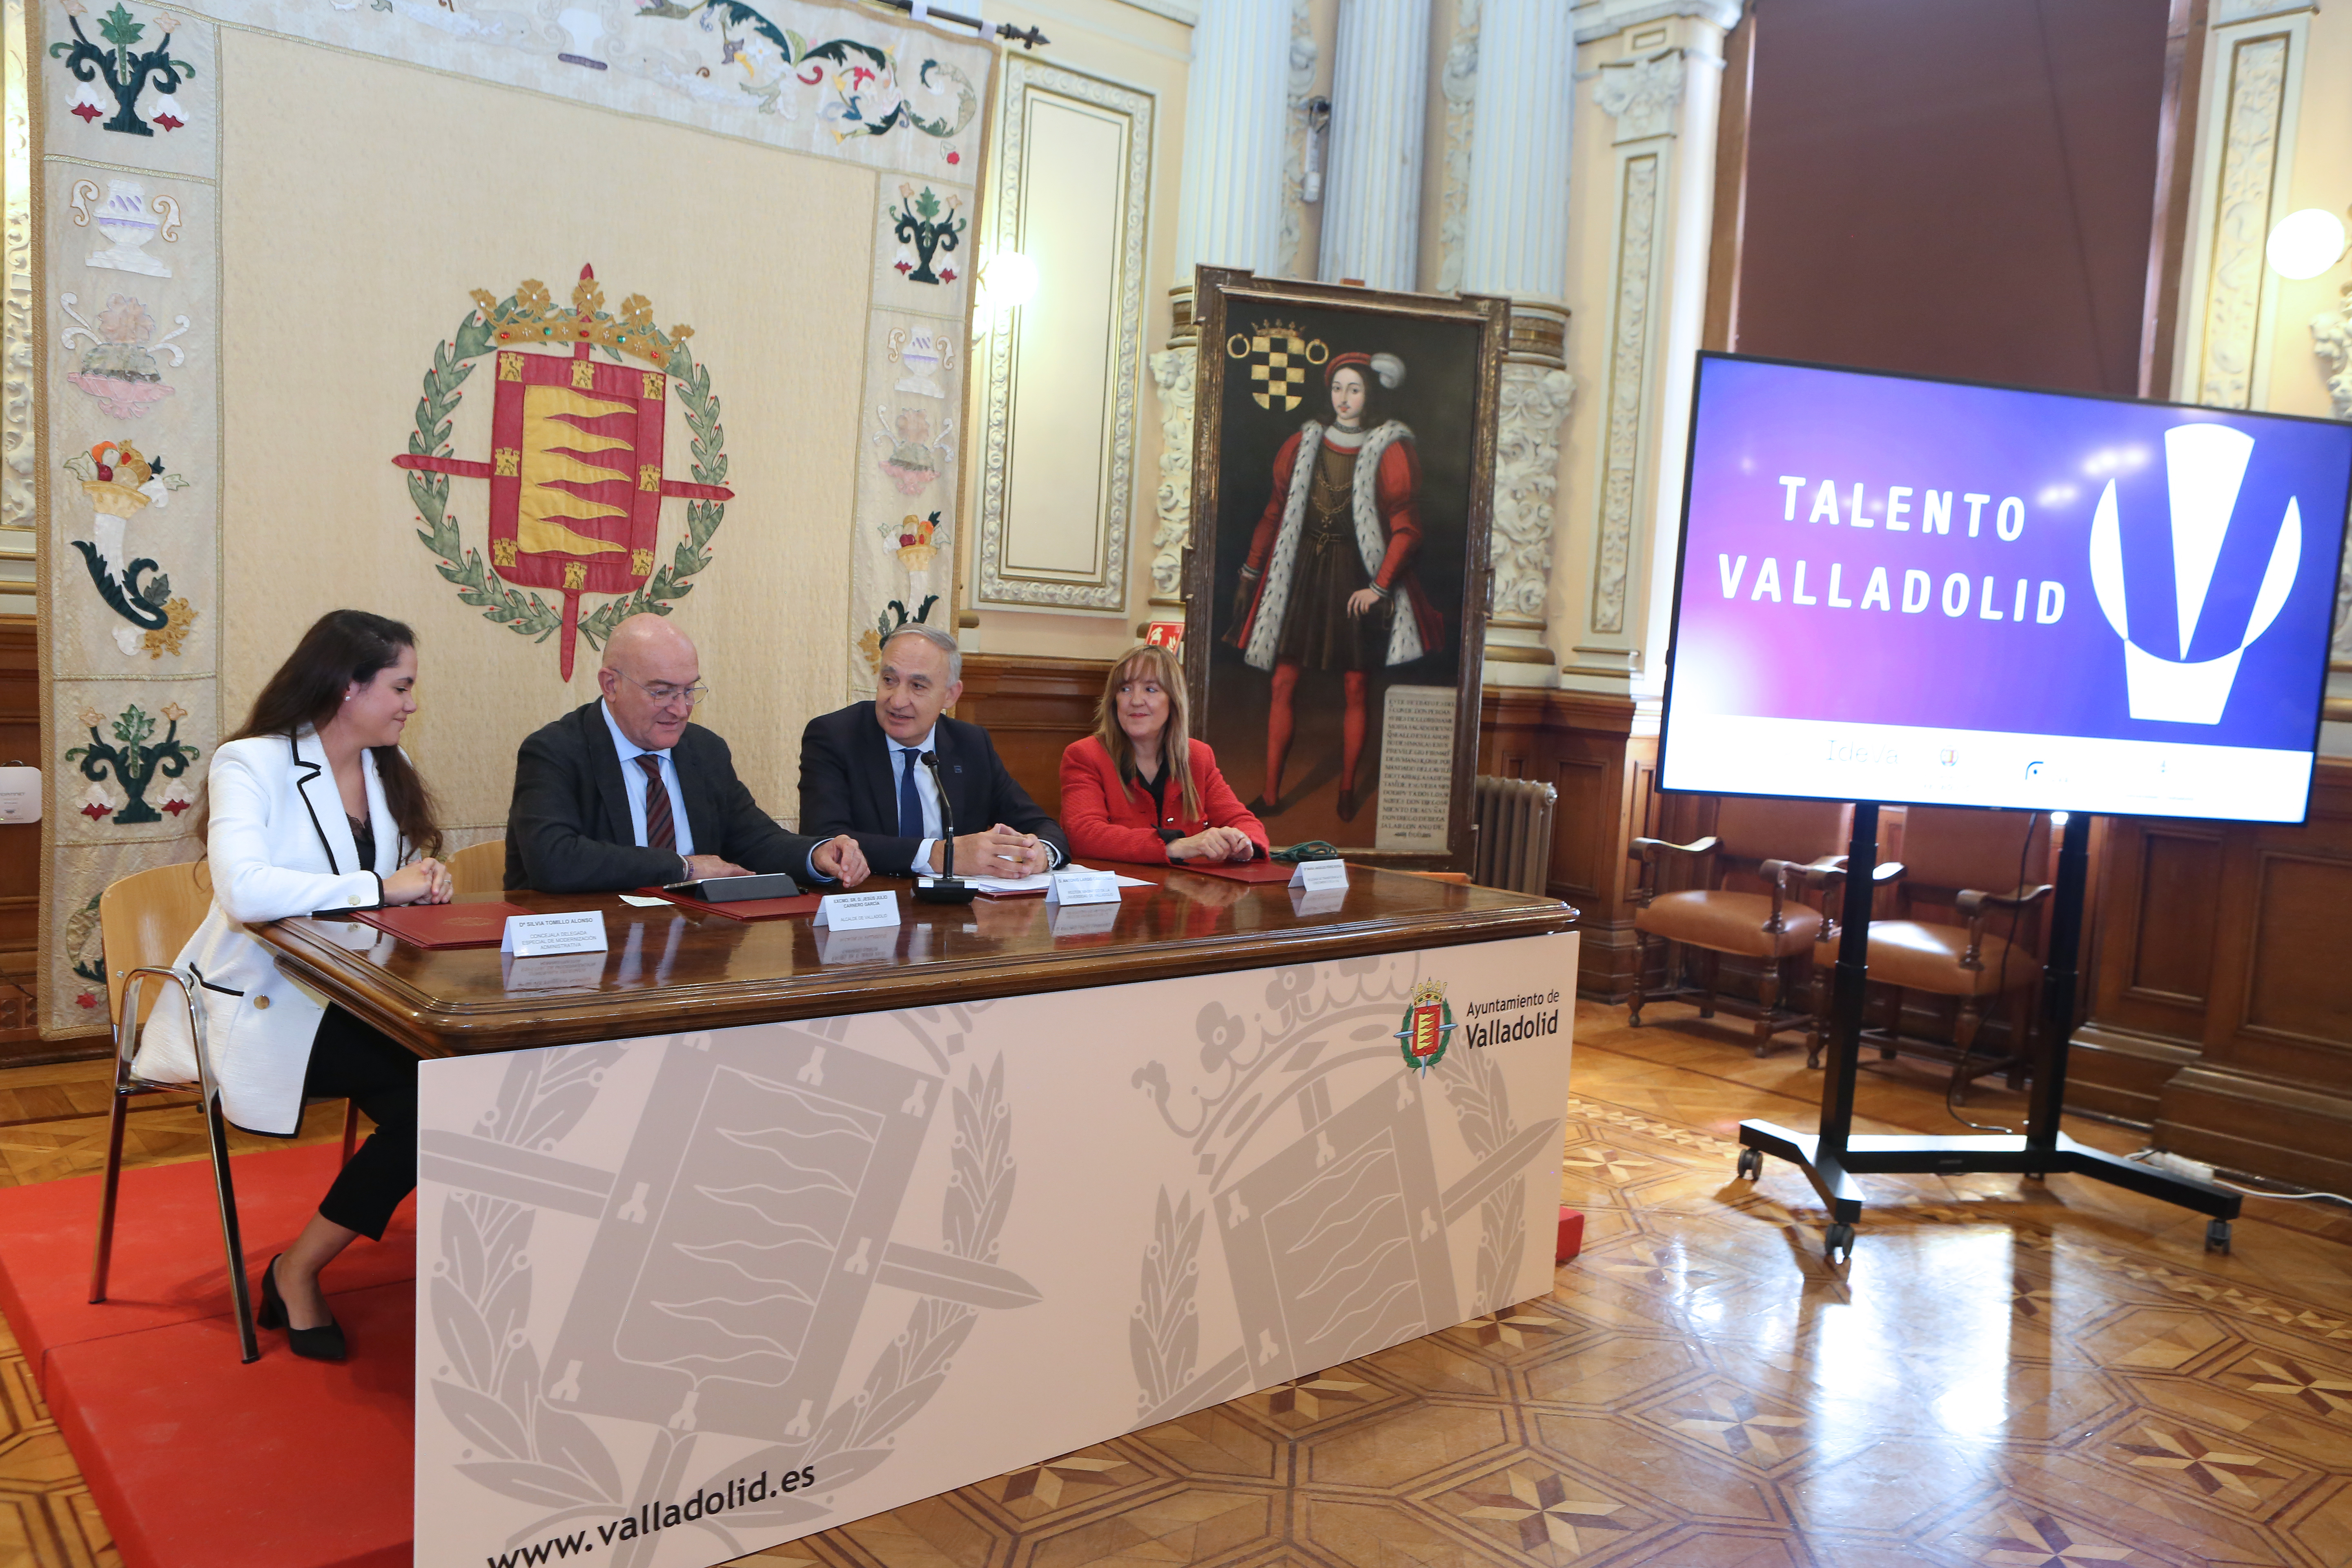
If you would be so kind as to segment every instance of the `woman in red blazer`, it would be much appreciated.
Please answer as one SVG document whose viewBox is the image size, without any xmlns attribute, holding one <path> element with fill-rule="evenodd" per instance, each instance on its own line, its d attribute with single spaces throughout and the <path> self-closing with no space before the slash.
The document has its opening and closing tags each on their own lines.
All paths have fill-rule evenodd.
<svg viewBox="0 0 2352 1568">
<path fill-rule="evenodd" d="M 1067 747 L 1062 759 L 1060 817 L 1075 856 L 1147 863 L 1246 861 L 1268 854 L 1268 833 L 1241 804 L 1223 778 L 1209 745 L 1190 739 L 1183 680 L 1175 658 L 1164 647 L 1139 646 L 1114 666 L 1106 683 L 1094 734 Z"/>
</svg>

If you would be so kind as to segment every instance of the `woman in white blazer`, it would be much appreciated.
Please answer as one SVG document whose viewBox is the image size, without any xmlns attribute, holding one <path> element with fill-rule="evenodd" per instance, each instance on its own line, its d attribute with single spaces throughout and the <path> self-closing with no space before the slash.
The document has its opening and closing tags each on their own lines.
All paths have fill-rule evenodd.
<svg viewBox="0 0 2352 1568">
<path fill-rule="evenodd" d="M 407 626 L 363 612 L 341 609 L 320 619 L 262 689 L 244 727 L 215 750 L 208 776 L 205 837 L 215 902 L 174 965 L 194 983 L 227 1120 L 248 1131 L 283 1137 L 297 1132 L 305 1095 L 353 1099 L 376 1127 L 339 1176 L 298 1240 L 265 1269 L 257 1321 L 265 1329 L 285 1328 L 297 1355 L 340 1361 L 346 1345 L 320 1289 L 318 1272 L 360 1234 L 379 1240 L 394 1210 L 415 1184 L 416 1057 L 280 970 L 249 928 L 284 918 L 449 900 L 452 879 L 440 861 L 431 797 L 398 743 L 406 720 L 416 710 L 415 636 Z M 149 1023 L 134 1068 L 142 1076 L 187 1081 L 198 1075 L 183 1013 L 165 1006 Z"/>
</svg>

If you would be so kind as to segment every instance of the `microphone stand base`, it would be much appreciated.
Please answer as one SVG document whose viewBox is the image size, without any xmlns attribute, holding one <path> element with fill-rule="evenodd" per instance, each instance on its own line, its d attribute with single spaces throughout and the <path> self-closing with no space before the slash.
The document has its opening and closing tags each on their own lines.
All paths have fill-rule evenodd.
<svg viewBox="0 0 2352 1568">
<path fill-rule="evenodd" d="M 939 904 L 963 905 L 972 902 L 979 890 L 970 883 L 952 878 L 943 878 L 918 884 L 912 893 L 917 901 Z"/>
</svg>

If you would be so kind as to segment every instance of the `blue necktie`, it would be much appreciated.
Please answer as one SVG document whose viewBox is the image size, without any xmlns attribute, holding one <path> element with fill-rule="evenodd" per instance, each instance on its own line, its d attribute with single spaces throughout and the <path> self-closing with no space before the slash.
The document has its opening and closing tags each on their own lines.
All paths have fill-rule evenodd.
<svg viewBox="0 0 2352 1568">
<path fill-rule="evenodd" d="M 901 837 L 919 839 L 926 837 L 923 811 L 915 779 L 915 769 L 919 764 L 919 752 L 912 748 L 900 748 L 902 765 L 898 790 L 899 832 Z"/>
</svg>

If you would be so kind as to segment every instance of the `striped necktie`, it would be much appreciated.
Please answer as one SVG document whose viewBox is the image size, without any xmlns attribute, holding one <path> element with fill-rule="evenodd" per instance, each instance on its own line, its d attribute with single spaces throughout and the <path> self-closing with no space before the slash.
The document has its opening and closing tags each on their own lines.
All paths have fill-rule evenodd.
<svg viewBox="0 0 2352 1568">
<path fill-rule="evenodd" d="M 661 773 L 661 758 L 655 753 L 640 752 L 635 759 L 646 774 L 645 818 L 646 847 L 675 851 L 676 837 L 672 801 Z"/>
</svg>

